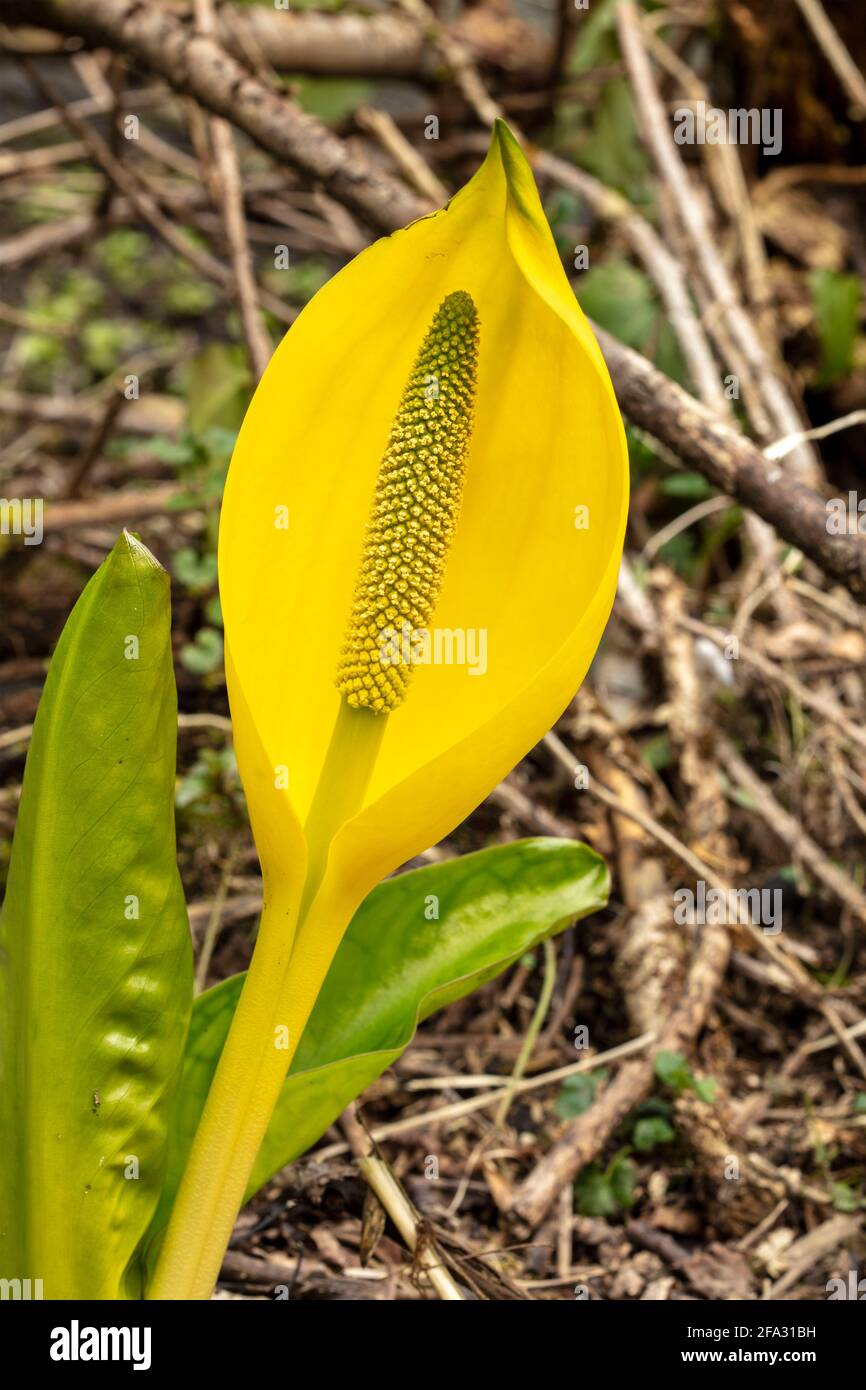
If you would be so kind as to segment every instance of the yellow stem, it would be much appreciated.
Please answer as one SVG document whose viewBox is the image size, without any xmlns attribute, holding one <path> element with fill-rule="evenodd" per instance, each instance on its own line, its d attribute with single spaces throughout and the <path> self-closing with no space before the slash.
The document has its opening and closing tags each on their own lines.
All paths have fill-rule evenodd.
<svg viewBox="0 0 866 1390">
<path fill-rule="evenodd" d="M 154 1300 L 209 1299 L 261 1144 L 304 1027 L 326 973 L 312 987 L 304 969 L 300 981 L 293 972 L 296 917 L 301 924 L 322 884 L 331 840 L 341 824 L 360 807 L 377 756 L 387 716 L 351 708 L 343 700 L 305 830 L 310 856 L 300 912 L 290 887 L 265 903 L 251 964 L 190 1151 L 147 1298 Z"/>
<path fill-rule="evenodd" d="M 288 1016 L 286 993 L 291 935 L 286 908 L 275 904 L 263 912 L 253 958 L 191 1149 L 154 1275 L 146 1296 L 150 1299 L 208 1299 L 212 1290 L 243 1198 L 250 1173 L 297 1043 Z"/>
</svg>

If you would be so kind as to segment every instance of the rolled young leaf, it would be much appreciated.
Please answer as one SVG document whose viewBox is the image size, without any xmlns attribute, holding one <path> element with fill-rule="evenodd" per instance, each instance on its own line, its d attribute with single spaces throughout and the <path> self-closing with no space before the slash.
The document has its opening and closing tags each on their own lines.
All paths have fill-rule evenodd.
<svg viewBox="0 0 866 1390">
<path fill-rule="evenodd" d="M 57 645 L 38 710 L 25 772 L 5 901 L 0 919 L 0 1278 L 40 1280 L 42 1297 L 54 1299 L 113 1299 L 140 1295 L 136 1273 L 124 1277 L 155 1208 L 163 1178 L 167 1115 L 180 1070 L 192 996 L 191 941 L 176 860 L 173 804 L 176 739 L 176 697 L 171 657 L 169 577 L 138 539 L 125 532 L 77 602 Z"/>
<path fill-rule="evenodd" d="M 411 1040 L 418 1022 L 489 980 L 544 939 L 606 904 L 610 880 L 603 860 L 584 844 L 558 839 L 535 838 L 495 847 L 397 876 L 374 889 L 355 914 L 333 962 L 286 1079 L 250 1181 L 247 1198 L 273 1174 L 316 1142 L 345 1106 L 396 1060 Z M 171 1128 L 170 1157 L 165 1188 L 151 1234 L 156 1237 L 165 1223 L 245 976 L 236 975 L 200 995 L 194 1003 L 181 1087 Z"/>
</svg>

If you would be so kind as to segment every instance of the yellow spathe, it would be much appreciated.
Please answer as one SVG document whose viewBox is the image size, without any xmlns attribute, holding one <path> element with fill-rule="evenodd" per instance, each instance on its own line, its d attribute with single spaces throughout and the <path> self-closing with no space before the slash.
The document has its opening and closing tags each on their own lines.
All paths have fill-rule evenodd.
<svg viewBox="0 0 866 1390">
<path fill-rule="evenodd" d="M 460 514 L 433 620 L 436 629 L 487 630 L 487 673 L 471 676 L 465 664 L 417 666 L 404 701 L 390 716 L 362 808 L 333 842 L 329 870 L 357 902 L 385 873 L 451 831 L 554 722 L 578 687 L 593 656 L 612 604 L 627 511 L 627 459 L 622 424 L 603 360 L 561 267 L 528 164 L 506 126 L 498 124 L 484 165 L 447 208 L 370 247 L 320 291 L 282 341 L 258 389 L 236 445 L 225 496 L 220 537 L 220 583 L 230 661 L 228 679 L 240 764 L 269 890 L 300 892 L 302 832 L 340 704 L 334 682 L 359 569 L 366 522 L 388 434 L 422 339 L 442 299 L 460 289 L 473 297 L 480 323 L 477 391 Z M 275 789 L 278 768 L 288 769 L 288 789 Z M 587 508 L 588 528 L 575 526 L 576 508 Z M 288 529 L 274 523 L 288 511 Z"/>
</svg>

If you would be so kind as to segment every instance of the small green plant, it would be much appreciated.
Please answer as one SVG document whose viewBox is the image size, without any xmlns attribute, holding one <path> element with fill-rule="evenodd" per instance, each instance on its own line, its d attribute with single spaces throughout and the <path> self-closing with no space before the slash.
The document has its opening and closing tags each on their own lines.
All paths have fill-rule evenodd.
<svg viewBox="0 0 866 1390">
<path fill-rule="evenodd" d="M 635 1200 L 636 1174 L 635 1166 L 628 1156 L 630 1150 L 626 1148 L 619 1151 L 605 1168 L 596 1163 L 588 1165 L 580 1175 L 575 1184 L 575 1200 L 577 1209 L 581 1215 L 597 1217 L 608 1217 L 631 1207 Z"/>
<path fill-rule="evenodd" d="M 654 1065 L 656 1076 L 663 1084 L 678 1093 L 688 1090 L 693 1091 L 704 1103 L 712 1103 L 715 1098 L 717 1089 L 715 1081 L 710 1078 L 696 1078 L 692 1072 L 683 1053 L 663 1050 L 657 1054 Z"/>
<path fill-rule="evenodd" d="M 676 1139 L 676 1132 L 667 1119 L 662 1115 L 646 1115 L 636 1120 L 632 1133 L 632 1142 L 637 1152 L 648 1153 L 658 1146 L 671 1143 Z"/>
<path fill-rule="evenodd" d="M 601 1069 L 596 1072 L 567 1077 L 564 1081 L 555 1106 L 557 1117 L 563 1120 L 574 1118 L 588 1110 L 594 1101 L 598 1087 L 606 1080 L 607 1072 Z"/>
<path fill-rule="evenodd" d="M 836 1211 L 849 1213 L 866 1209 L 866 1202 L 861 1191 L 848 1182 L 840 1180 L 830 1183 L 830 1192 L 833 1206 Z"/>
</svg>

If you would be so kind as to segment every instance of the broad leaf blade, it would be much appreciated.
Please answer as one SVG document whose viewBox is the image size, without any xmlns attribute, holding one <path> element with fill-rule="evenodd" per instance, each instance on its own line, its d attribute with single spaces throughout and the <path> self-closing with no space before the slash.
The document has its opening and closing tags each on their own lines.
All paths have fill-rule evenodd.
<svg viewBox="0 0 866 1390">
<path fill-rule="evenodd" d="M 565 840 L 539 838 L 500 846 L 394 877 L 375 888 L 354 916 L 336 956 L 301 1041 L 253 1172 L 248 1197 L 274 1173 L 315 1144 L 341 1110 L 393 1062 L 409 1044 L 419 1021 L 492 978 L 542 940 L 605 904 L 610 884 L 603 860 L 585 845 Z M 177 1113 L 173 1121 L 166 1187 L 152 1232 L 155 1237 L 164 1226 L 244 979 L 238 974 L 198 997 L 194 1005 Z"/>
<path fill-rule="evenodd" d="M 0 1278 L 43 1280 L 43 1297 L 112 1299 L 140 1292 L 123 1278 L 154 1209 L 163 1178 L 166 1119 L 180 1070 L 192 993 L 189 931 L 176 862 L 173 807 L 176 735 L 176 702 L 169 633 L 169 578 L 142 544 L 125 533 L 80 597 L 56 648 L 38 712 L 25 774 L 0 935 Z"/>
</svg>

